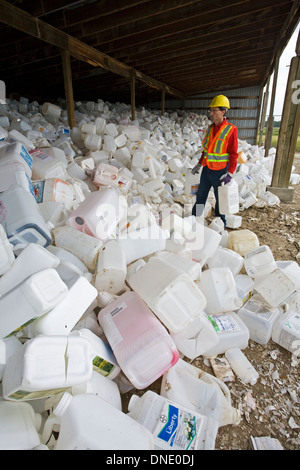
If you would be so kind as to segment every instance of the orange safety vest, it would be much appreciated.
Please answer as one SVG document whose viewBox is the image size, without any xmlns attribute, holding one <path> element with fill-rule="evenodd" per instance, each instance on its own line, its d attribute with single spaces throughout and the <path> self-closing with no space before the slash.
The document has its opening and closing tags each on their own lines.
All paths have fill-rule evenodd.
<svg viewBox="0 0 300 470">
<path fill-rule="evenodd" d="M 217 133 L 213 138 L 212 125 L 208 127 L 204 139 L 202 143 L 203 150 L 203 154 L 202 165 L 205 166 L 207 165 L 209 169 L 216 170 L 224 169 L 229 161 L 229 155 L 227 151 L 229 137 L 235 126 L 231 124 L 224 120 L 224 126 L 223 124 Z"/>
</svg>

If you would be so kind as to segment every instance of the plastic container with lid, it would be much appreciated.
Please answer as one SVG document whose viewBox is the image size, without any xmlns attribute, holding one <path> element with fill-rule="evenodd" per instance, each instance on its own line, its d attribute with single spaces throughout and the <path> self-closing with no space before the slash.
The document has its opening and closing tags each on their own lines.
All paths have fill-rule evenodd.
<svg viewBox="0 0 300 470">
<path fill-rule="evenodd" d="M 46 102 L 42 104 L 42 114 L 49 117 L 57 119 L 60 117 L 62 111 L 60 107 L 52 103 Z"/>
<path fill-rule="evenodd" d="M 67 392 L 63 394 L 60 401 L 47 420 L 43 431 L 42 442 L 47 443 L 51 435 L 54 426 L 59 428 L 59 433 L 52 450 L 152 450 L 154 447 L 152 434 L 143 426 L 138 423 L 129 416 L 108 403 L 100 397 L 93 394 L 82 394 L 73 396 Z"/>
<path fill-rule="evenodd" d="M 215 446 L 215 441 L 218 430 L 218 422 L 184 406 L 176 403 L 148 389 L 141 397 L 133 394 L 128 404 L 129 416 L 130 416 L 153 434 L 155 450 L 181 451 L 194 450 L 213 450 Z"/>
<path fill-rule="evenodd" d="M 99 163 L 101 164 L 97 165 L 93 173 L 93 177 L 92 180 L 95 185 L 99 187 L 100 185 L 111 186 L 116 186 L 117 182 L 118 174 L 118 168 L 106 163 Z"/>
<path fill-rule="evenodd" d="M 263 301 L 259 295 L 255 294 L 250 297 L 250 298 L 237 312 L 238 315 L 243 321 L 249 330 L 250 335 L 250 339 L 260 344 L 267 344 L 271 338 L 273 326 L 280 313 L 279 308 L 271 307 Z"/>
<path fill-rule="evenodd" d="M 212 418 L 218 422 L 219 426 L 224 426 L 230 424 L 237 425 L 240 421 L 240 414 L 238 410 L 232 406 L 230 391 L 226 385 L 216 377 L 181 359 L 168 371 L 165 373 L 162 380 L 160 394 L 170 400 L 178 404 L 186 407 L 210 418 Z"/>
<path fill-rule="evenodd" d="M 48 246 L 52 241 L 51 234 L 47 225 L 39 209 L 38 204 L 34 199 L 30 193 L 20 186 L 15 185 L 0 194 L 0 222 L 4 227 L 9 241 L 14 247 L 15 253 L 22 249 L 29 243 L 37 243 L 44 247 Z"/>
<path fill-rule="evenodd" d="M 67 294 L 68 290 L 67 286 L 61 279 L 56 270 L 52 268 L 47 268 L 28 277 L 20 284 L 0 298 L 0 309 L 1 313 L 0 322 L 0 337 L 4 338 L 18 330 L 23 329 L 25 325 L 46 313 L 62 301 Z"/>
<path fill-rule="evenodd" d="M 230 348 L 238 348 L 242 350 L 247 347 L 250 335 L 248 329 L 240 317 L 234 312 L 227 312 L 221 314 L 211 315 L 207 315 L 219 337 L 218 343 L 204 352 L 203 355 L 207 357 L 223 354 Z"/>
<path fill-rule="evenodd" d="M 144 389 L 152 383 L 177 362 L 179 355 L 174 343 L 168 332 L 139 296 L 135 292 L 129 291 L 123 294 L 111 302 L 99 312 L 98 317 L 99 324 L 102 327 L 106 337 L 122 370 L 132 384 L 138 389 Z"/>
<path fill-rule="evenodd" d="M 76 336 L 40 336 L 27 340 L 20 349 L 13 354 L 8 360 L 2 383 L 3 387 L 3 397 L 8 400 L 22 401 L 48 397 L 59 392 L 64 391 L 70 387 L 89 381 L 92 375 L 92 366 L 90 346 L 88 340 L 84 338 Z"/>
<path fill-rule="evenodd" d="M 242 382 L 246 384 L 255 385 L 258 379 L 259 375 L 258 373 L 245 355 L 239 348 L 228 349 L 225 353 L 225 356 L 230 364 L 232 369 Z"/>
<path fill-rule="evenodd" d="M 0 450 L 31 450 L 35 447 L 40 445 L 40 438 L 38 432 L 40 430 L 41 422 L 41 416 L 37 413 L 34 410 L 30 404 L 25 402 L 19 403 L 15 403 L 3 400 L 0 400 Z"/>
<path fill-rule="evenodd" d="M 147 263 L 140 267 L 137 271 L 132 273 L 128 277 L 127 281 L 132 289 L 140 295 L 149 307 L 172 333 L 178 333 L 187 327 L 204 309 L 206 305 L 206 301 L 205 296 L 188 274 L 159 257 L 151 257 Z"/>
</svg>

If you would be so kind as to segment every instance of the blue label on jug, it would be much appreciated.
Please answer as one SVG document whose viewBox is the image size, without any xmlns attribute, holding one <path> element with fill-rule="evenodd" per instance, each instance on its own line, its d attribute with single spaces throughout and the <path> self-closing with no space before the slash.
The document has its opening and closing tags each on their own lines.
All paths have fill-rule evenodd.
<svg viewBox="0 0 300 470">
<path fill-rule="evenodd" d="M 170 447 L 171 446 L 173 445 L 178 426 L 178 417 L 179 409 L 172 405 L 169 405 L 169 410 L 168 417 L 164 417 L 167 421 L 165 425 L 158 435 L 159 438 L 169 443 Z"/>
<path fill-rule="evenodd" d="M 20 153 L 21 156 L 25 161 L 30 168 L 31 170 L 33 165 L 33 160 L 32 158 L 24 146 L 22 145 Z"/>
<path fill-rule="evenodd" d="M 35 197 L 35 193 L 33 185 L 31 180 L 27 174 L 25 173 L 28 183 L 30 193 Z"/>
</svg>

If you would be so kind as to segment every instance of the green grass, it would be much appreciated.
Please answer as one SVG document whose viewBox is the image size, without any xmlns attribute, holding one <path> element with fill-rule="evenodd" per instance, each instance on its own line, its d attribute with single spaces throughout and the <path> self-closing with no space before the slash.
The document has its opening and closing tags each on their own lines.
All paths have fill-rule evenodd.
<svg viewBox="0 0 300 470">
<path fill-rule="evenodd" d="M 272 138 L 271 143 L 271 147 L 277 147 L 277 144 L 279 132 L 280 127 L 274 127 L 273 130 Z M 300 130 L 299 128 L 298 135 L 296 146 L 296 152 L 300 152 Z M 266 128 L 265 127 L 263 134 L 263 136 L 265 136 L 266 132 Z M 264 137 L 263 138 L 263 144 L 264 142 Z"/>
</svg>

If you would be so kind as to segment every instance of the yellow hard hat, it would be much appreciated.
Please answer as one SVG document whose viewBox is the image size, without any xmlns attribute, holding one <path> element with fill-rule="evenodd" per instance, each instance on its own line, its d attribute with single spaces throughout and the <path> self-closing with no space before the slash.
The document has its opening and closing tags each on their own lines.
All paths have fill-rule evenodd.
<svg viewBox="0 0 300 470">
<path fill-rule="evenodd" d="M 209 106 L 209 108 L 214 107 L 223 107 L 229 109 L 230 109 L 230 105 L 229 101 L 227 97 L 223 95 L 218 95 L 214 97 Z"/>
</svg>

